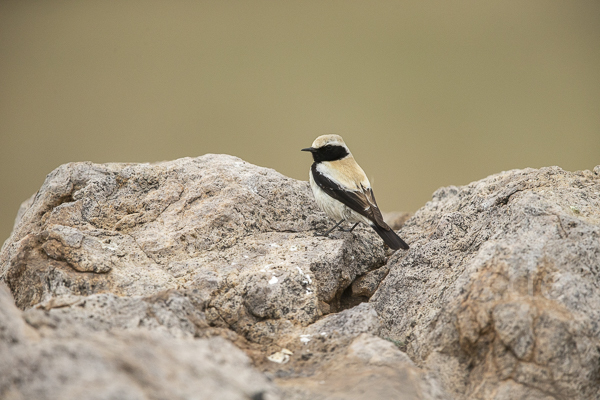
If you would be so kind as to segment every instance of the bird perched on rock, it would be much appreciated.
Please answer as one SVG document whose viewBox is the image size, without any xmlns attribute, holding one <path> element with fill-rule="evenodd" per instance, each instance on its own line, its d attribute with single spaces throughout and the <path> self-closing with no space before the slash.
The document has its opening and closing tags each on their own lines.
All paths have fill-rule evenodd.
<svg viewBox="0 0 600 400">
<path fill-rule="evenodd" d="M 316 202 L 325 213 L 337 223 L 322 236 L 326 236 L 344 222 L 355 222 L 355 225 L 348 231 L 351 231 L 361 222 L 372 227 L 388 246 L 395 250 L 409 248 L 408 244 L 401 239 L 384 221 L 378 207 L 369 181 L 363 170 L 356 162 L 340 135 L 324 135 L 316 138 L 311 147 L 301 150 L 311 152 L 314 160 L 309 173 L 311 186 Z"/>
</svg>

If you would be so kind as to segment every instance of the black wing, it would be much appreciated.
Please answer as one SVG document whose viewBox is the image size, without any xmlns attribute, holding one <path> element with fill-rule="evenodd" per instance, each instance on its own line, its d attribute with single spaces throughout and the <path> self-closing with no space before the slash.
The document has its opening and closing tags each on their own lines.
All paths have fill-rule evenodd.
<svg viewBox="0 0 600 400">
<path fill-rule="evenodd" d="M 390 248 L 397 250 L 401 248 L 407 250 L 410 246 L 396 234 L 384 221 L 377 205 L 371 188 L 366 188 L 361 185 L 361 190 L 353 191 L 344 190 L 341 186 L 337 184 L 319 172 L 316 167 L 317 163 L 314 163 L 311 168 L 312 174 L 316 184 L 331 197 L 341 202 L 356 212 L 366 217 L 373 223 L 372 227 Z"/>
<path fill-rule="evenodd" d="M 392 230 L 384 221 L 380 211 L 377 205 L 371 188 L 367 188 L 360 186 L 362 190 L 352 191 L 345 190 L 339 185 L 319 172 L 316 167 L 318 163 L 313 163 L 311 168 L 313 177 L 317 185 L 331 197 L 341 202 L 359 214 L 364 216 L 380 227 L 386 230 Z"/>
</svg>

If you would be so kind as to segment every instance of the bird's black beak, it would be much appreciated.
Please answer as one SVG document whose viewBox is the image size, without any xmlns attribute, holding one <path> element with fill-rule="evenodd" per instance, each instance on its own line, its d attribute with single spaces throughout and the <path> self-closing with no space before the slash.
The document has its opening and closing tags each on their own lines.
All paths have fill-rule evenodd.
<svg viewBox="0 0 600 400">
<path fill-rule="evenodd" d="M 301 151 L 307 151 L 311 152 L 311 153 L 315 151 L 316 149 L 312 147 L 307 148 L 301 149 Z"/>
</svg>

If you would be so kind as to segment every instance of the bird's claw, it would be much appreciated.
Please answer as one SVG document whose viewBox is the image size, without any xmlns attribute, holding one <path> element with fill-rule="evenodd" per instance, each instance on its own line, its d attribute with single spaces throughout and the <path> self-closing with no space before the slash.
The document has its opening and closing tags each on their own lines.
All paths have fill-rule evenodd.
<svg viewBox="0 0 600 400">
<path fill-rule="evenodd" d="M 339 229 L 340 231 L 345 232 L 351 232 L 357 227 L 358 223 L 355 224 L 350 228 L 345 229 L 341 227 Z"/>
</svg>

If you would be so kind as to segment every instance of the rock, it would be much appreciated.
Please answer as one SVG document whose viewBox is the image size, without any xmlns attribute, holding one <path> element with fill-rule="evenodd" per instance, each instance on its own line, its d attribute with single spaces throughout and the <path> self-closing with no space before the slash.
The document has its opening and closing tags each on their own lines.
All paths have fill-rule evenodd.
<svg viewBox="0 0 600 400">
<path fill-rule="evenodd" d="M 248 358 L 243 352 L 222 338 L 186 340 L 150 333 L 142 330 L 114 331 L 110 334 L 79 330 L 74 334 L 57 327 L 46 329 L 41 336 L 26 335 L 23 331 L 34 330 L 25 324 L 5 285 L 0 283 L 0 395 L 3 399 L 125 399 L 206 399 L 210 398 L 229 399 L 279 399 L 278 390 L 262 375 L 252 367 Z"/>
<path fill-rule="evenodd" d="M 503 172 L 463 187 L 443 188 L 403 226 L 401 234 L 411 245 L 410 251 L 391 253 L 371 230 L 362 226 L 351 232 L 336 232 L 326 238 L 313 235 L 331 224 L 315 204 L 307 184 L 227 155 L 209 155 L 153 164 L 65 164 L 49 174 L 39 192 L 20 207 L 13 232 L 0 252 L 0 398 L 82 398 L 93 392 L 93 398 L 156 398 L 333 399 L 337 398 L 408 399 L 584 399 L 600 397 L 600 181 L 596 170 L 571 173 L 555 168 Z"/>
<path fill-rule="evenodd" d="M 377 289 L 382 280 L 386 277 L 389 272 L 389 267 L 385 266 L 380 268 L 369 272 L 364 275 L 357 277 L 352 284 L 351 288 L 353 296 L 357 297 L 361 297 L 370 298 L 374 293 Z"/>
<path fill-rule="evenodd" d="M 503 172 L 465 186 L 438 189 L 431 200 L 406 223 L 401 234 L 412 247 L 407 253 L 395 253 L 388 262 L 390 271 L 370 301 L 382 320 L 381 335 L 406 344 L 408 353 L 415 363 L 439 377 L 445 389 L 457 399 L 585 399 L 600 398 L 600 233 L 600 180 L 594 171 L 567 172 L 553 167 Z"/>
<path fill-rule="evenodd" d="M 107 247 L 104 243 L 90 235 L 86 235 L 74 228 L 58 225 L 54 225 L 50 228 L 42 233 L 42 237 L 44 241 L 42 248 L 48 257 L 60 261 L 66 261 L 70 267 L 79 272 L 85 272 L 104 273 L 109 272 L 114 264 L 111 249 Z"/>
<path fill-rule="evenodd" d="M 288 330 L 279 334 L 277 338 L 276 345 L 291 352 L 289 364 L 284 366 L 277 365 L 263 360 L 258 362 L 258 366 L 262 370 L 268 371 L 278 378 L 302 377 L 313 374 L 322 366 L 347 348 L 355 338 L 364 333 L 375 334 L 379 331 L 380 325 L 378 317 L 372 306 L 367 303 L 362 303 L 356 307 L 337 313 L 328 315 L 311 325 L 298 330 Z"/>
<path fill-rule="evenodd" d="M 175 290 L 170 290 L 150 297 L 119 297 L 109 293 L 67 297 L 54 298 L 24 312 L 24 319 L 32 326 L 38 328 L 49 326 L 53 328 L 60 327 L 66 330 L 71 326 L 84 327 L 92 331 L 107 331 L 117 329 L 133 329 L 142 328 L 148 331 L 155 331 L 167 333 L 174 337 L 193 337 L 201 335 L 201 331 L 209 327 L 202 309 L 195 304 L 194 300 Z"/>
<path fill-rule="evenodd" d="M 367 398 L 412 400 L 423 399 L 447 399 L 436 381 L 414 365 L 406 355 L 396 348 L 392 343 L 367 333 L 362 333 L 354 339 L 344 352 L 339 353 L 312 376 L 308 378 L 301 377 L 276 381 L 282 389 L 284 398 L 289 399 L 363 399 Z"/>
<path fill-rule="evenodd" d="M 209 324 L 247 334 L 254 323 L 264 319 L 284 319 L 308 325 L 325 313 L 339 310 L 342 293 L 356 277 L 385 263 L 383 247 L 378 238 L 365 228 L 352 233 L 335 233 L 333 238 L 313 237 L 313 232 L 325 226 L 324 216 L 317 208 L 307 183 L 287 178 L 272 170 L 255 166 L 234 157 L 222 155 L 208 155 L 154 164 L 107 164 L 75 163 L 63 165 L 49 174 L 42 188 L 20 210 L 14 232 L 3 246 L 0 256 L 0 275 L 13 291 L 18 306 L 23 309 L 63 297 L 112 293 L 117 296 L 146 297 L 176 288 L 197 298 Z"/>
<path fill-rule="evenodd" d="M 9 357 L 0 360 L 0 398 L 80 398 L 90 389 L 96 398 L 242 398 L 263 399 L 278 398 L 278 390 L 266 377 L 282 380 L 308 378 L 326 365 L 346 362 L 343 355 L 356 337 L 365 333 L 376 334 L 381 326 L 372 306 L 364 302 L 381 279 L 386 257 L 383 243 L 369 228 L 359 227 L 351 233 L 336 232 L 326 238 L 313 235 L 330 224 L 314 202 L 309 185 L 227 155 L 209 155 L 153 164 L 66 164 L 49 174 L 40 191 L 21 206 L 12 234 L 0 251 L 0 280 L 8 285 L 21 312 L 12 305 L 0 312 L 0 337 Z M 360 276 L 372 286 L 352 297 L 351 284 Z M 415 384 L 429 386 L 416 366 L 410 365 Z M 366 369 L 370 360 L 354 361 Z"/>
<path fill-rule="evenodd" d="M 24 343 L 29 339 L 35 339 L 37 336 L 31 328 L 25 323 L 21 317 L 21 312 L 14 306 L 12 297 L 6 285 L 0 282 L 0 349 L 0 353 L 3 354 L 10 349 L 11 345 Z"/>
</svg>

